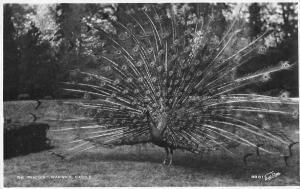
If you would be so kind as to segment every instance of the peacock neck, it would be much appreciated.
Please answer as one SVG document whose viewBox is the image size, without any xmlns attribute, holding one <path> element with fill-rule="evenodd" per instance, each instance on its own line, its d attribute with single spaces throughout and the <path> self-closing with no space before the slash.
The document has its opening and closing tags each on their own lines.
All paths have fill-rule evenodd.
<svg viewBox="0 0 300 189">
<path fill-rule="evenodd" d="M 150 124 L 151 132 L 152 133 L 152 137 L 158 139 L 162 137 L 165 130 L 166 130 L 167 124 L 167 115 L 166 113 L 162 113 L 158 115 L 156 120 Z"/>
</svg>

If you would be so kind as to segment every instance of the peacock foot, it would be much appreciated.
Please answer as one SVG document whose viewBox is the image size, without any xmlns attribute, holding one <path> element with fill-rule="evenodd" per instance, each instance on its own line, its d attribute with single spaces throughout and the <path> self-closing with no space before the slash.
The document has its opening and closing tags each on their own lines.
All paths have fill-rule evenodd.
<svg viewBox="0 0 300 189">
<path fill-rule="evenodd" d="M 170 158 L 165 158 L 162 164 L 167 166 L 171 166 L 172 162 L 172 159 Z"/>
</svg>

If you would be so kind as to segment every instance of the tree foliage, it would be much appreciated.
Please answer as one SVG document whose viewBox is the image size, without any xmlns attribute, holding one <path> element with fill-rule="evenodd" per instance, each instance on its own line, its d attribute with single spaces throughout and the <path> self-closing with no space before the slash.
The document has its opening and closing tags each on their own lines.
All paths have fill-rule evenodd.
<svg viewBox="0 0 300 189">
<path fill-rule="evenodd" d="M 40 5 L 18 4 L 5 4 L 4 11 L 4 100 L 16 99 L 19 94 L 29 94 L 31 98 L 42 98 L 46 96 L 61 98 L 65 97 L 58 88 L 59 82 L 68 79 L 70 70 L 87 67 L 93 68 L 93 65 L 101 64 L 101 56 L 105 50 L 105 41 L 98 35 L 97 27 L 113 33 L 114 29 L 108 18 L 117 20 L 120 12 L 128 12 L 146 8 L 154 4 L 62 4 Z M 295 3 L 255 3 L 244 5 L 245 11 L 237 11 L 237 4 L 223 3 L 193 3 L 189 4 L 181 3 L 177 4 L 155 4 L 157 10 L 166 11 L 171 7 L 176 10 L 177 18 L 190 23 L 192 29 L 195 25 L 200 26 L 201 21 L 197 19 L 201 15 L 204 19 L 213 13 L 214 17 L 213 29 L 220 38 L 235 14 L 245 18 L 244 23 L 249 32 L 240 37 L 245 41 L 250 41 L 263 32 L 269 30 L 273 30 L 272 34 L 264 39 L 264 45 L 268 50 L 248 67 L 244 67 L 239 71 L 242 73 L 249 69 L 261 68 L 283 60 L 294 62 L 298 60 L 298 42 L 297 8 Z M 298 71 L 295 67 L 290 73 L 284 73 L 275 76 L 273 83 L 268 81 L 267 86 L 254 86 L 254 91 L 264 92 L 273 91 L 272 95 L 277 95 L 282 90 L 288 90 L 292 96 L 298 96 Z"/>
</svg>

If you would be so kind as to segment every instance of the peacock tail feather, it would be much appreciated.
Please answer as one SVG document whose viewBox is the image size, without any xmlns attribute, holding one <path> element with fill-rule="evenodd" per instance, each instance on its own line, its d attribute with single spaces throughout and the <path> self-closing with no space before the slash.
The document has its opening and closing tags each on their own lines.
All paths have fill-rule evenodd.
<svg viewBox="0 0 300 189">
<path fill-rule="evenodd" d="M 166 10 L 152 6 L 142 10 L 131 12 L 119 12 L 117 18 L 108 18 L 115 31 L 111 32 L 100 26 L 92 28 L 104 43 L 104 49 L 98 59 L 98 67 L 91 69 L 86 68 L 73 70 L 70 75 L 70 81 L 64 82 L 64 90 L 81 96 L 85 99 L 74 104 L 86 109 L 88 113 L 86 124 L 57 130 L 61 132 L 74 132 L 76 137 L 71 143 L 73 147 L 69 148 L 68 152 L 76 153 L 93 148 L 98 145 L 108 146 L 129 145 L 152 142 L 154 134 L 153 125 L 160 131 L 159 135 L 164 143 L 170 148 L 187 150 L 196 153 L 200 153 L 208 149 L 220 149 L 232 154 L 231 148 L 239 146 L 247 146 L 254 149 L 259 148 L 261 152 L 280 155 L 285 154 L 289 144 L 294 142 L 284 133 L 282 128 L 272 125 L 266 126 L 256 120 L 257 115 L 298 117 L 298 111 L 291 109 L 291 105 L 297 105 L 298 101 L 293 100 L 285 96 L 275 97 L 253 94 L 239 94 L 238 89 L 254 83 L 268 81 L 274 72 L 290 69 L 296 64 L 285 61 L 273 66 L 255 72 L 242 75 L 237 75 L 236 70 L 260 53 L 264 53 L 265 49 L 261 45 L 263 38 L 269 35 L 272 31 L 267 31 L 252 41 L 243 38 L 244 30 L 238 17 L 234 19 L 222 36 L 214 28 L 216 20 L 215 16 L 195 18 L 196 22 L 191 22 L 189 18 L 178 16 L 180 12 L 171 6 Z"/>
</svg>

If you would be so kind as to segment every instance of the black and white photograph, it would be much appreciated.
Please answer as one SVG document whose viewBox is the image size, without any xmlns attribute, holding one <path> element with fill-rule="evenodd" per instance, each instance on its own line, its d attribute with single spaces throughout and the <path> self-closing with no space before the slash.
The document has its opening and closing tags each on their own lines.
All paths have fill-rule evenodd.
<svg viewBox="0 0 300 189">
<path fill-rule="evenodd" d="M 84 2 L 36 1 L 31 2 L 5 1 L 2 5 L 2 83 L 2 147 L 2 187 L 207 187 L 300 186 L 299 161 L 299 78 L 298 19 L 299 5 L 297 1 L 215 1 L 153 1 L 128 3 L 128 1 Z"/>
</svg>

